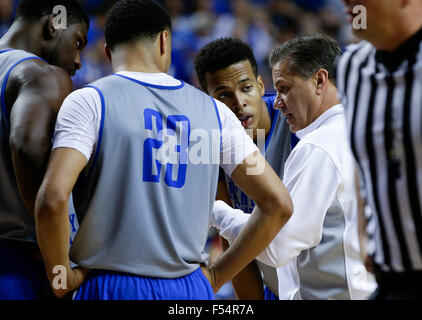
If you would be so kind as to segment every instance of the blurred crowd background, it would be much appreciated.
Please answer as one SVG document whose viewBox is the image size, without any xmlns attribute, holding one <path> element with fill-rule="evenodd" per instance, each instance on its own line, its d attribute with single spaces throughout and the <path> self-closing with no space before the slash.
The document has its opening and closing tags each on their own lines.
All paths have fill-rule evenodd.
<svg viewBox="0 0 422 320">
<path fill-rule="evenodd" d="M 272 91 L 271 71 L 268 65 L 268 54 L 275 45 L 299 36 L 303 36 L 318 33 L 324 33 L 336 39 L 342 49 L 348 44 L 355 41 L 346 18 L 341 0 L 157 0 L 167 8 L 172 18 L 173 26 L 173 43 L 172 64 L 170 73 L 177 78 L 194 85 L 200 88 L 194 69 L 194 58 L 198 51 L 207 43 L 220 37 L 230 36 L 242 39 L 253 48 L 262 77 L 267 91 Z M 88 35 L 88 45 L 82 56 L 83 67 L 73 78 L 75 90 L 111 72 L 110 65 L 104 53 L 104 42 L 103 29 L 107 12 L 117 0 L 82 0 L 91 17 L 91 25 Z M 0 0 L 0 37 L 7 31 L 13 19 L 14 13 L 18 0 Z M 215 230 L 211 230 L 207 248 L 211 262 L 221 253 L 221 247 Z M 228 282 L 215 297 L 218 299 L 234 299 L 235 295 L 232 286 Z"/>
<path fill-rule="evenodd" d="M 173 24 L 173 61 L 170 73 L 176 77 L 194 85 L 200 87 L 194 71 L 194 58 L 196 54 L 205 44 L 219 37 L 228 36 L 240 38 L 253 48 L 267 91 L 272 90 L 271 74 L 268 64 L 268 55 L 270 51 L 277 43 L 281 43 L 294 37 L 319 33 L 325 33 L 336 39 L 342 48 L 354 40 L 346 20 L 341 0 L 159 0 L 168 10 L 172 18 Z M 110 67 L 104 53 L 104 45 L 103 28 L 107 11 L 117 0 L 82 0 L 91 17 L 91 27 L 89 33 L 89 44 L 83 54 L 83 67 L 73 79 L 75 88 L 79 88 L 111 72 Z M 0 36 L 4 34 L 11 23 L 18 0 L 0 0 Z"/>
</svg>

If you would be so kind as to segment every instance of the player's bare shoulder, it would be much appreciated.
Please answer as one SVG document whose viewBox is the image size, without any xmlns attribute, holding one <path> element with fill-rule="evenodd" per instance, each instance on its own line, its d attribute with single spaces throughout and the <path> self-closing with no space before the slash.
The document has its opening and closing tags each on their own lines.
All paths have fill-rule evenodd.
<svg viewBox="0 0 422 320">
<path fill-rule="evenodd" d="M 13 71 L 13 77 L 17 80 L 22 84 L 29 84 L 33 85 L 37 84 L 41 87 L 45 85 L 47 89 L 58 87 L 62 90 L 66 90 L 70 91 L 73 89 L 73 85 L 69 75 L 65 70 L 60 67 L 52 65 L 42 60 L 38 59 L 30 59 L 18 65 Z"/>
<path fill-rule="evenodd" d="M 69 75 L 65 70 L 57 66 L 51 65 L 44 61 L 39 59 L 30 59 L 21 63 L 15 67 L 10 75 L 7 85 L 6 94 L 7 105 L 11 106 L 20 94 L 24 94 L 44 96 L 46 98 L 50 101 L 63 101 L 66 96 L 72 92 L 73 88 L 73 84 Z M 53 103 L 49 105 L 51 106 L 57 105 Z"/>
</svg>

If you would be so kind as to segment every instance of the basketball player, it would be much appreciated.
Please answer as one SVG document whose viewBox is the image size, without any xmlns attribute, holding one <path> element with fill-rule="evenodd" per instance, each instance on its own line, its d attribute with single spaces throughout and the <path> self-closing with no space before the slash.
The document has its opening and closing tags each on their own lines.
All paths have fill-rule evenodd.
<svg viewBox="0 0 422 320">
<path fill-rule="evenodd" d="M 44 180 L 37 197 L 35 214 L 38 239 L 49 279 L 55 294 L 60 297 L 75 290 L 73 299 L 212 299 L 214 293 L 265 248 L 292 214 L 291 200 L 279 178 L 266 162 L 233 113 L 224 105 L 191 86 L 173 78 L 167 74 L 171 61 L 171 20 L 162 6 L 152 0 L 124 0 L 115 4 L 108 15 L 105 27 L 106 51 L 115 73 L 97 81 L 87 88 L 76 91 L 67 97 L 58 116 L 52 153 Z M 252 197 L 259 207 L 255 209 L 250 222 L 238 239 L 209 269 L 199 267 L 208 260 L 203 251 L 207 239 L 209 222 L 217 188 L 219 161 L 193 164 L 191 151 L 198 145 L 194 143 L 200 132 L 205 138 L 202 154 L 217 152 L 217 157 L 234 156 L 237 161 L 221 161 L 222 168 Z M 71 260 L 84 268 L 93 269 L 78 289 L 83 277 L 71 270 L 69 262 L 69 222 L 67 216 L 67 201 L 72 190 L 80 227 L 70 250 Z M 66 286 L 56 287 L 53 269 L 57 266 L 65 267 Z M 176 157 L 165 158 L 166 149 Z M 235 143 L 231 144 L 231 134 L 235 130 Z M 255 168 L 249 168 L 247 163 L 256 163 Z M 216 134 L 218 139 L 206 140 Z"/>
<path fill-rule="evenodd" d="M 290 153 L 291 145 L 291 137 L 295 139 L 296 135 L 291 135 L 287 124 L 273 105 L 276 94 L 265 94 L 265 87 L 261 77 L 258 73 L 257 64 L 252 49 L 245 43 L 238 39 L 228 38 L 221 38 L 206 45 L 196 57 L 195 66 L 198 78 L 204 91 L 227 105 L 236 115 L 244 128 L 252 130 L 254 142 L 257 143 L 258 137 L 257 129 L 260 129 L 262 133 L 259 147 L 266 159 L 279 176 L 283 178 L 284 164 Z M 258 261 L 259 271 L 254 261 L 232 280 L 238 298 L 243 300 L 256 299 L 278 299 L 273 292 L 278 293 L 278 283 L 276 269 L 263 264 Z M 218 186 L 217 199 L 223 200 L 228 204 L 247 213 L 251 213 L 255 205 L 254 201 L 250 198 L 223 172 L 219 180 Z M 265 295 L 263 289 L 262 278 L 259 272 L 263 273 L 265 288 Z M 223 247 L 227 247 L 227 241 L 222 238 Z"/>
<path fill-rule="evenodd" d="M 46 293 L 50 291 L 36 241 L 35 228 L 33 217 L 36 194 L 41 184 L 51 147 L 51 135 L 58 110 L 65 97 L 72 91 L 72 83 L 70 77 L 81 67 L 80 54 L 85 45 L 89 21 L 87 14 L 76 0 L 21 0 L 18 6 L 14 22 L 8 31 L 0 40 L 0 74 L 1 96 L 0 137 L 0 299 L 44 299 Z M 65 6 L 67 13 L 67 29 L 58 29 L 55 24 L 57 14 L 53 14 L 53 8 L 57 5 Z"/>
</svg>

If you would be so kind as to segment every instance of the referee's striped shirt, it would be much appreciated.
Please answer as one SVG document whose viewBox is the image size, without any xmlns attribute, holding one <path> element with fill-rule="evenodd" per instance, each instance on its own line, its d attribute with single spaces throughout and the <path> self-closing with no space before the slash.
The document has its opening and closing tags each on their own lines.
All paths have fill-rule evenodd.
<svg viewBox="0 0 422 320">
<path fill-rule="evenodd" d="M 384 272 L 422 271 L 422 86 L 422 29 L 392 53 L 378 51 L 369 43 L 364 41 L 358 44 L 351 45 L 341 58 L 338 65 L 338 88 L 346 110 L 352 150 L 356 158 L 365 187 L 365 197 L 370 206 L 368 229 L 369 238 L 368 253 L 373 254 L 376 263 Z"/>
</svg>

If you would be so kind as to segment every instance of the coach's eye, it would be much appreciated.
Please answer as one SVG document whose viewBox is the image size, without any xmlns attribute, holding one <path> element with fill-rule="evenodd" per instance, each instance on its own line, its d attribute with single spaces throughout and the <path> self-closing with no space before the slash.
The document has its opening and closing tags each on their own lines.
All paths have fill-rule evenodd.
<svg viewBox="0 0 422 320">
<path fill-rule="evenodd" d="M 287 93 L 288 89 L 290 88 L 286 86 L 281 86 L 280 88 L 280 92 L 284 94 Z"/>
<path fill-rule="evenodd" d="M 77 49 L 80 49 L 81 45 L 81 42 L 78 40 L 76 41 Z"/>
</svg>

